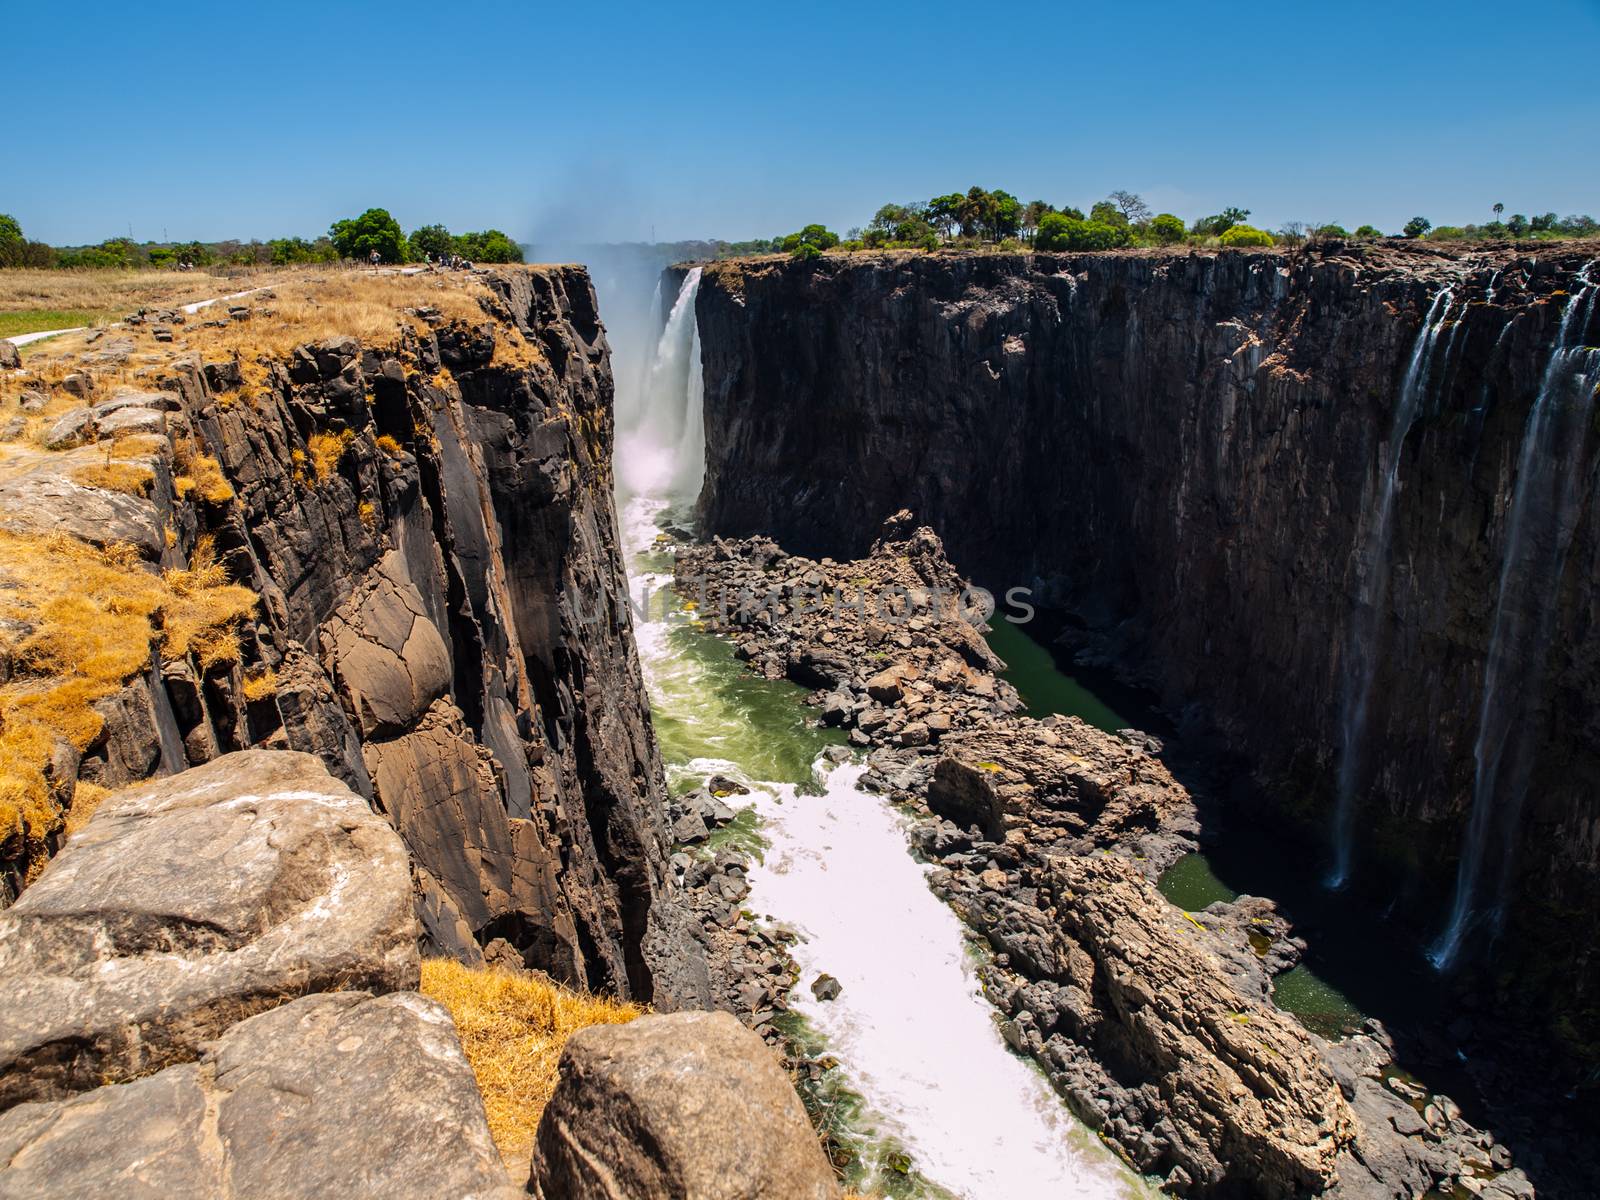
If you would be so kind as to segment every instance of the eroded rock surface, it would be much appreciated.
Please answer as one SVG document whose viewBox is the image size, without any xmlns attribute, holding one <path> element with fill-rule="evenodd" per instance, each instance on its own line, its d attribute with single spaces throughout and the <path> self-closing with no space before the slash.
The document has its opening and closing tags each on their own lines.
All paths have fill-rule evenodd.
<svg viewBox="0 0 1600 1200">
<path fill-rule="evenodd" d="M 307 754 L 249 750 L 112 797 L 0 921 L 0 1106 L 59 1097 L 198 1057 L 202 1044 L 252 1014 L 311 993 L 348 988 L 382 992 L 416 987 L 419 968 L 406 850 L 386 822 Z"/>
<path fill-rule="evenodd" d="M 507 1200 L 522 1193 L 510 1185 L 488 1132 L 482 1101 L 446 1009 L 412 992 L 376 997 L 354 991 L 305 997 L 243 1021 L 211 1043 L 200 1060 L 59 1101 L 21 1104 L 0 1115 L 0 1197 L 92 1198 L 112 1194 L 134 1200 L 221 1196 L 238 1200 L 348 1196 L 453 1200 Z"/>
<path fill-rule="evenodd" d="M 560 1082 L 541 1120 L 529 1188 L 547 1200 L 836 1200 L 840 1191 L 795 1090 L 765 1045 L 725 1012 L 645 1016 L 623 1025 L 597 1026 L 575 1033 L 562 1053 Z"/>
</svg>

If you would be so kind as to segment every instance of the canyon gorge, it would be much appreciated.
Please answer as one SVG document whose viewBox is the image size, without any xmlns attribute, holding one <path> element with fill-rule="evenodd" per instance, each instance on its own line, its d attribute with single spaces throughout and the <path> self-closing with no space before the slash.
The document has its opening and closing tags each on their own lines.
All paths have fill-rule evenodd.
<svg viewBox="0 0 1600 1200">
<path fill-rule="evenodd" d="M 0 370 L 17 427 L 0 450 L 0 532 L 13 552 L 244 593 L 225 653 L 175 641 L 176 599 L 155 608 L 130 670 L 51 740 L 5 831 L 0 944 L 3 1192 L 84 1195 L 119 1128 L 154 1137 L 138 1114 L 224 1112 L 227 1163 L 251 1163 L 249 1072 L 369 1037 L 406 1070 L 357 1045 L 327 1104 L 388 1130 L 415 1104 L 451 1116 L 450 1151 L 395 1137 L 368 1151 L 399 1165 L 371 1193 L 469 1194 L 917 1196 L 1513 1197 L 1586 1195 L 1600 1051 L 1597 569 L 1600 565 L 1600 248 L 1474 249 L 1326 241 L 1296 251 L 910 252 L 522 268 L 383 280 L 381 333 L 319 283 L 316 335 L 268 332 L 299 303 L 269 289 L 224 315 L 143 313 Z M 448 1016 L 417 993 L 419 954 L 651 1005 L 660 1016 L 572 1039 L 535 1146 L 499 1162 Z M 55 610 L 44 603 L 0 627 L 8 715 L 39 689 Z M 1347 944 L 1372 946 L 1366 989 L 1332 1020 L 1294 989 L 1343 983 Z M 254 848 L 237 893 L 212 842 Z M 105 485 L 114 460 L 150 477 L 134 492 Z M 314 1194 L 325 1178 L 288 1175 L 278 1194 Z M 8 564 L 0 582 L 27 597 L 36 577 Z M 1183 891 L 1212 862 L 1230 887 Z M 122 996 L 94 981 L 118 971 L 137 983 Z"/>
</svg>

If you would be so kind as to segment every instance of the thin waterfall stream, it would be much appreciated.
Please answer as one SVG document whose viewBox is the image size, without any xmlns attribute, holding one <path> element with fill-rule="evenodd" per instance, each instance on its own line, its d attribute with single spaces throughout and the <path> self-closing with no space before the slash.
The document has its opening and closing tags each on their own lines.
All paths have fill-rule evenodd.
<svg viewBox="0 0 1600 1200">
<path fill-rule="evenodd" d="M 1359 562 L 1361 568 L 1358 600 L 1347 637 L 1341 724 L 1341 747 L 1334 829 L 1334 864 L 1326 883 L 1335 890 L 1348 884 L 1352 867 L 1355 813 L 1364 764 L 1362 754 L 1372 690 L 1378 667 L 1378 647 L 1390 573 L 1390 555 L 1401 453 L 1406 439 L 1420 411 L 1431 373 L 1433 352 L 1454 294 L 1447 286 L 1435 295 L 1419 330 L 1397 400 L 1391 430 L 1379 462 L 1379 484 Z"/>
<path fill-rule="evenodd" d="M 696 787 L 715 771 L 750 788 L 748 813 L 736 821 L 747 844 L 759 847 L 746 908 L 801 935 L 792 950 L 805 982 L 826 971 L 843 985 L 839 997 L 824 1003 L 799 986 L 790 999 L 797 1014 L 833 1057 L 860 1108 L 853 1119 L 863 1142 L 903 1148 L 905 1157 L 863 1154 L 849 1184 L 875 1194 L 1014 1199 L 1153 1195 L 1150 1189 L 1073 1117 L 1040 1072 L 1007 1050 L 978 981 L 975 954 L 956 915 L 926 886 L 927 867 L 914 858 L 899 815 L 885 798 L 857 786 L 864 766 L 829 746 L 838 736 L 815 727 L 796 685 L 759 679 L 745 671 L 726 642 L 694 626 L 671 595 L 671 552 L 658 539 L 664 524 L 684 521 L 703 472 L 699 354 L 693 304 L 700 274 L 687 275 L 637 389 L 623 385 L 618 395 L 618 497 L 639 649 L 670 787 L 676 792 Z"/>
<path fill-rule="evenodd" d="M 1493 626 L 1485 664 L 1476 743 L 1472 802 L 1447 926 L 1428 951 L 1429 960 L 1442 971 L 1456 964 L 1470 931 L 1486 918 L 1493 934 L 1499 926 L 1499 904 L 1509 880 L 1520 814 L 1529 782 L 1532 725 L 1537 724 L 1538 713 L 1529 711 L 1529 697 L 1538 693 L 1555 612 L 1555 599 L 1576 522 L 1586 466 L 1582 452 L 1600 378 L 1600 350 L 1583 344 L 1597 287 L 1587 278 L 1592 263 L 1579 274 L 1585 285 L 1568 300 L 1522 439 L 1506 529 Z M 1492 849 L 1499 854 L 1495 892 L 1484 912 L 1483 877 Z"/>
</svg>

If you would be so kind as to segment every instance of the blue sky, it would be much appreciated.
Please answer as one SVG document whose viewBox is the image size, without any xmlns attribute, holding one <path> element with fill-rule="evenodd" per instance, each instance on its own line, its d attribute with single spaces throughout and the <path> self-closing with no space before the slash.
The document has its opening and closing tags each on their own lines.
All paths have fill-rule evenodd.
<svg viewBox="0 0 1600 1200">
<path fill-rule="evenodd" d="M 1548 0 L 1535 11 L 1510 3 L 1019 5 L 942 4 L 548 4 L 118 3 L 9 4 L 0 45 L 6 133 L 0 139 L 0 212 L 14 213 L 30 236 L 64 245 L 133 232 L 137 239 L 310 236 L 370 205 L 388 206 L 406 228 L 439 220 L 457 229 L 498 226 L 521 240 L 772 236 L 818 219 L 840 230 L 866 222 L 879 204 L 981 185 L 1082 207 L 1121 187 L 1188 218 L 1236 203 L 1269 227 L 1291 219 L 1397 227 L 1416 213 L 1442 224 L 1486 219 L 1496 199 L 1513 211 L 1600 214 L 1600 94 L 1591 69 L 1600 46 L 1600 0 Z"/>
</svg>

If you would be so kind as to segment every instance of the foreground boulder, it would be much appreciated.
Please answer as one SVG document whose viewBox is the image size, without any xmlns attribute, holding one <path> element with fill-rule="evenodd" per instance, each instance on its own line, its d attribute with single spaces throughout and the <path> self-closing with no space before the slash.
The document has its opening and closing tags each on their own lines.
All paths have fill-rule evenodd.
<svg viewBox="0 0 1600 1200">
<path fill-rule="evenodd" d="M 258 1012 L 314 992 L 357 989 L 376 992 L 415 988 L 420 972 L 406 852 L 395 832 L 309 754 L 257 750 L 230 754 L 199 768 L 111 797 L 16 904 L 0 918 L 0 1109 L 25 1101 L 54 1099 L 199 1058 L 203 1043 Z"/>
<path fill-rule="evenodd" d="M 198 1062 L 174 1066 L 130 1083 L 101 1087 L 67 1100 L 16 1105 L 0 1118 L 0 1196 L 117 1197 L 127 1200 L 203 1197 L 274 1200 L 324 1196 L 503 1200 L 519 1193 L 510 1187 L 488 1132 L 483 1104 L 446 1010 L 413 992 L 380 997 L 348 992 L 302 998 L 233 1026 Z"/>
<path fill-rule="evenodd" d="M 840 1196 L 837 1183 L 793 1087 L 762 1041 L 725 1012 L 646 1016 L 624 1025 L 590 1027 L 572 1036 L 562 1053 L 559 1083 L 539 1125 L 530 1189 L 546 1200 L 757 1200 L 828 1200 Z"/>
</svg>

